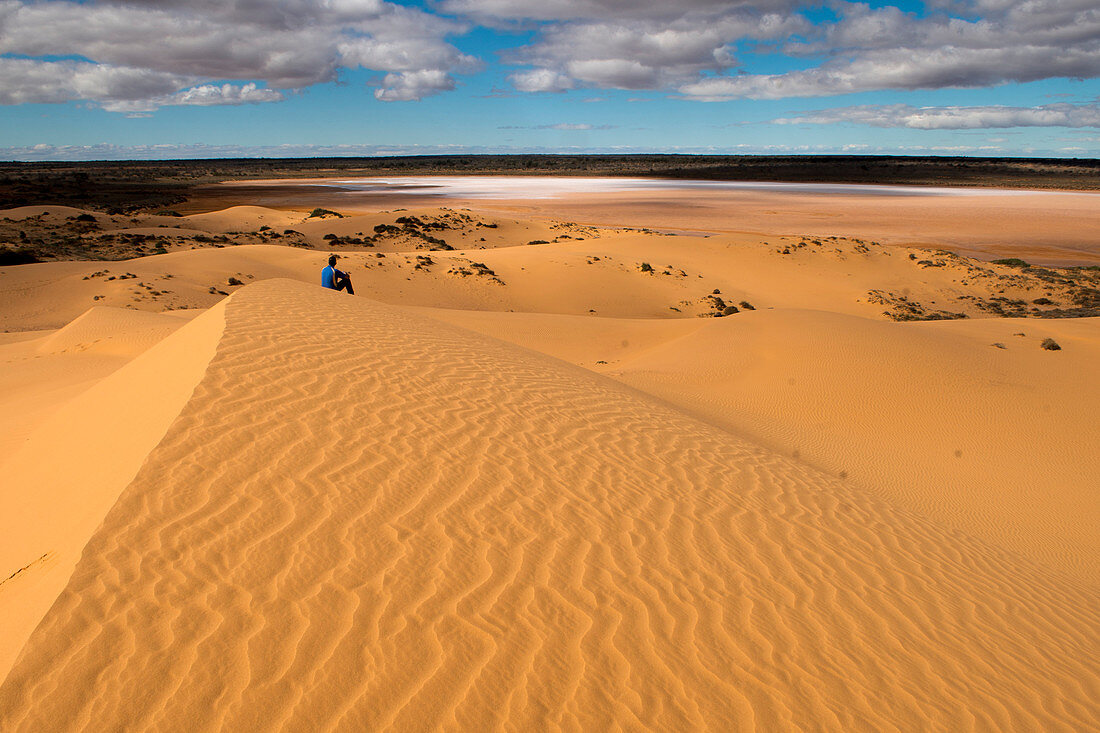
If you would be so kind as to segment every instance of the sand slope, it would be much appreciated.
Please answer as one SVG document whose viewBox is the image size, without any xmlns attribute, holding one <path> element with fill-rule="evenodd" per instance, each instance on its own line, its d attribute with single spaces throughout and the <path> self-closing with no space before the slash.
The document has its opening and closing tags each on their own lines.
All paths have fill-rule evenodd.
<svg viewBox="0 0 1100 733">
<path fill-rule="evenodd" d="M 0 493 L 0 676 L 6 673 L 27 637 L 65 585 L 87 541 L 188 400 L 214 352 L 224 323 L 219 305 L 120 368 L 117 361 L 93 362 L 98 368 L 117 369 L 108 375 L 84 372 L 82 383 L 70 372 L 88 367 L 87 360 L 62 359 L 55 365 L 64 378 L 49 372 L 44 376 L 49 392 L 41 384 L 24 382 L 15 386 L 26 391 L 32 404 L 20 404 L 14 396 L 0 401 L 4 409 L 24 408 L 36 421 L 35 431 L 12 442 L 0 465 L 5 490 Z M 97 335 L 122 332 L 127 338 L 102 338 L 102 344 L 141 349 L 143 340 L 165 332 L 165 321 L 176 321 L 167 328 L 174 331 L 180 321 L 173 317 L 99 309 L 89 312 L 68 327 L 42 339 L 38 349 L 72 348 Z M 0 428 L 10 429 L 9 420 L 3 420 Z M 56 386 L 67 379 L 68 390 Z M 74 396 L 69 391 L 84 389 Z"/>
<path fill-rule="evenodd" d="M 495 313 L 420 308 L 427 315 L 550 354 L 600 372 L 670 402 L 707 421 L 810 464 L 925 515 L 1093 583 L 1100 577 L 1100 500 L 1095 477 L 1100 475 L 1100 453 L 1095 449 L 1100 396 L 1094 365 L 1100 364 L 1100 319 L 992 319 L 914 323 L 882 322 L 836 313 L 787 309 L 743 313 L 731 318 L 669 321 L 596 318 L 549 314 Z M 1051 336 L 1064 348 L 1046 351 L 1038 345 Z"/>
<path fill-rule="evenodd" d="M 847 730 L 1087 729 L 1100 715 L 1097 590 L 1045 572 L 1027 560 L 887 504 L 602 377 L 544 356 L 392 308 L 277 279 L 242 289 L 227 302 L 221 344 L 191 399 L 85 547 L 82 559 L 0 690 L 0 728 L 6 730 L 139 729 L 266 730 L 462 729 Z"/>
<path fill-rule="evenodd" d="M 9 455 L 30 432 L 59 407 L 182 326 L 197 311 L 184 311 L 160 314 L 99 306 L 92 308 L 58 331 L 30 332 L 25 340 L 0 343 L 0 429 L 0 455 Z"/>
</svg>

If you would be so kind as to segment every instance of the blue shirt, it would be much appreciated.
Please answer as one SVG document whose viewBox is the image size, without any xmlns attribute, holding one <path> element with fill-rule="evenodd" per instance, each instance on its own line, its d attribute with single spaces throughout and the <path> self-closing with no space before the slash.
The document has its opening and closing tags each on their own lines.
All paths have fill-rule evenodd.
<svg viewBox="0 0 1100 733">
<path fill-rule="evenodd" d="M 331 266 L 327 266 L 322 270 L 321 279 L 322 288 L 336 289 L 336 285 L 335 281 L 338 274 L 343 274 Z"/>
</svg>

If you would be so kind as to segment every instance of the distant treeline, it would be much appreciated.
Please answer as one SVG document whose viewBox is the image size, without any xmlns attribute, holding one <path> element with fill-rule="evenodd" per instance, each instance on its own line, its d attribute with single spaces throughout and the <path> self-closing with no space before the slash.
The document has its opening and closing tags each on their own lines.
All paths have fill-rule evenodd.
<svg viewBox="0 0 1100 733">
<path fill-rule="evenodd" d="M 237 179 L 463 174 L 629 176 L 711 180 L 886 184 L 1100 190 L 1100 159 L 1070 159 L 868 156 L 711 156 L 640 154 L 636 155 L 465 155 L 328 158 L 0 163 L 0 209 L 32 204 L 59 204 L 123 212 L 167 207 L 186 200 L 192 186 Z"/>
</svg>

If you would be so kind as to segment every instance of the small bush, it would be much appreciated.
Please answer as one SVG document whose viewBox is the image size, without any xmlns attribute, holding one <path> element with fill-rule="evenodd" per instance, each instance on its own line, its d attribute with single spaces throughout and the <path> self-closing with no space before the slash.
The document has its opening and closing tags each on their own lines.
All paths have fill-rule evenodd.
<svg viewBox="0 0 1100 733">
<path fill-rule="evenodd" d="M 647 262 L 642 262 L 639 268 L 641 272 L 653 272 L 652 266 Z"/>
<path fill-rule="evenodd" d="M 727 305 L 721 312 L 721 316 L 726 316 L 738 313 L 739 309 L 735 306 L 731 305 Z"/>
<path fill-rule="evenodd" d="M 1052 351 L 1057 350 L 1062 350 L 1059 344 L 1051 338 L 1046 338 L 1040 344 L 1043 349 Z"/>
<path fill-rule="evenodd" d="M 1019 258 L 1006 258 L 1002 259 L 993 260 L 992 263 L 1002 265 L 1014 267 L 1030 267 L 1029 263 Z"/>
<path fill-rule="evenodd" d="M 227 281 L 228 285 L 233 286 L 237 286 L 244 285 L 244 282 L 235 277 L 229 277 Z"/>
<path fill-rule="evenodd" d="M 26 249 L 0 249 L 0 266 L 20 265 L 41 262 L 41 261 L 32 250 Z"/>
<path fill-rule="evenodd" d="M 85 222 L 94 223 L 97 221 L 94 216 L 86 213 L 83 213 L 75 217 L 75 221 L 80 222 Z"/>
<path fill-rule="evenodd" d="M 325 240 L 330 240 L 335 241 L 339 239 L 338 235 L 331 233 L 329 233 L 324 235 L 322 239 Z"/>
<path fill-rule="evenodd" d="M 306 218 L 323 218 L 330 217 L 343 218 L 343 215 L 334 211 L 322 208 L 314 208 Z"/>
<path fill-rule="evenodd" d="M 747 301 L 741 301 L 739 304 L 743 309 L 748 310 L 755 310 L 755 307 Z"/>
</svg>

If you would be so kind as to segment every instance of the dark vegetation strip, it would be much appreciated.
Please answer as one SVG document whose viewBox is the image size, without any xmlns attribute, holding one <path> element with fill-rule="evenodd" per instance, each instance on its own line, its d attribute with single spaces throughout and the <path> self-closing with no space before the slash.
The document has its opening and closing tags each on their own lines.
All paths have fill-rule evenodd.
<svg viewBox="0 0 1100 733">
<path fill-rule="evenodd" d="M 149 212 L 183 202 L 194 186 L 228 180 L 403 175 L 542 175 L 643 176 L 675 179 L 998 187 L 1040 189 L 1100 190 L 1100 159 L 1068 159 L 849 156 L 537 155 L 475 155 L 350 158 L 246 159 L 92 162 L 0 162 L 0 209 L 26 205 L 54 204 L 90 208 L 112 213 Z"/>
</svg>

